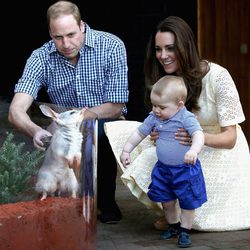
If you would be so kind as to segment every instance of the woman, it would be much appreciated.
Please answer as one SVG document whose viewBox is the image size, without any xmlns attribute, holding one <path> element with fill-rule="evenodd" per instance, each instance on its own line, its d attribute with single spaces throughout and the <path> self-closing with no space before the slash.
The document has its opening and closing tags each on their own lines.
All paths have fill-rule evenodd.
<svg viewBox="0 0 250 250">
<path fill-rule="evenodd" d="M 159 23 L 147 46 L 145 61 L 145 75 L 146 91 L 145 98 L 146 106 L 150 109 L 149 95 L 153 84 L 164 75 L 169 74 L 178 75 L 184 78 L 188 91 L 188 96 L 186 105 L 189 110 L 195 113 L 205 133 L 205 145 L 199 157 L 202 164 L 207 188 L 208 201 L 201 207 L 197 209 L 193 229 L 204 231 L 216 231 L 250 229 L 250 161 L 249 148 L 243 132 L 238 124 L 245 120 L 237 89 L 228 71 L 219 65 L 200 58 L 192 30 L 185 21 L 178 17 L 170 16 Z M 147 145 L 141 145 L 134 156 L 130 168 L 123 173 L 122 179 L 136 197 L 150 208 L 161 208 L 160 204 L 153 204 L 147 197 L 148 186 L 150 182 L 150 173 L 156 159 L 154 148 L 148 139 Z M 126 123 L 106 124 L 106 132 L 110 140 L 111 145 L 116 156 L 120 154 L 118 143 L 124 144 L 123 139 L 128 136 L 133 126 L 139 125 L 131 121 Z M 188 145 L 190 139 L 185 131 L 176 132 L 176 138 L 180 143 Z M 115 135 L 111 135 L 111 128 L 113 133 L 115 129 Z"/>
</svg>

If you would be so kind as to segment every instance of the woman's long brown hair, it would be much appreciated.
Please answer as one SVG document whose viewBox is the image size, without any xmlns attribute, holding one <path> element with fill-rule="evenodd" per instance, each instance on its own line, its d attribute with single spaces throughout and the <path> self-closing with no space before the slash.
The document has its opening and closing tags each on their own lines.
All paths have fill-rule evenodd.
<svg viewBox="0 0 250 250">
<path fill-rule="evenodd" d="M 198 103 L 198 99 L 200 95 L 202 87 L 202 78 L 204 75 L 202 68 L 207 72 L 208 70 L 208 64 L 205 60 L 201 60 L 198 50 L 198 47 L 195 39 L 194 34 L 189 25 L 182 19 L 178 17 L 174 16 L 169 16 L 160 22 L 151 36 L 147 45 L 146 49 L 144 65 L 145 85 L 145 104 L 146 108 L 151 109 L 150 96 L 150 92 L 153 84 L 166 74 L 162 66 L 157 59 L 155 53 L 155 39 L 156 33 L 161 32 L 170 32 L 174 34 L 175 40 L 174 48 L 177 59 L 179 64 L 178 75 L 182 76 L 185 82 L 188 92 L 186 104 L 187 109 L 191 111 L 196 111 L 200 109 Z"/>
</svg>

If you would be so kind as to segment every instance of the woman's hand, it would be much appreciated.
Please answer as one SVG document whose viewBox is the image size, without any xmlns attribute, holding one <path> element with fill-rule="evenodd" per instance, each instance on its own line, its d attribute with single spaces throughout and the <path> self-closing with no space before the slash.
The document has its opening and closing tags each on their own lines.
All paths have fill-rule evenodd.
<svg viewBox="0 0 250 250">
<path fill-rule="evenodd" d="M 152 131 L 150 134 L 150 140 L 154 142 L 154 144 L 159 137 L 159 135 L 157 131 Z"/>
<path fill-rule="evenodd" d="M 192 144 L 192 140 L 190 136 L 187 131 L 183 128 L 180 128 L 175 134 L 175 139 L 178 140 L 180 144 L 186 145 L 190 145 Z M 150 134 L 150 140 L 151 140 L 155 143 L 156 141 L 159 137 L 159 135 L 157 131 L 152 131 Z"/>
<path fill-rule="evenodd" d="M 186 145 L 190 145 L 192 144 L 192 140 L 190 136 L 187 131 L 183 128 L 180 128 L 175 134 L 175 139 L 179 141 L 180 144 Z"/>
</svg>

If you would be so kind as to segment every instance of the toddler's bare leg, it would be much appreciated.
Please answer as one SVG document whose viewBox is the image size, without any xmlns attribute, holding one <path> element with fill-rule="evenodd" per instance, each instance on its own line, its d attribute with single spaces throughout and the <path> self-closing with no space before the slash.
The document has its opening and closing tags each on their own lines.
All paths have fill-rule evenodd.
<svg viewBox="0 0 250 250">
<path fill-rule="evenodd" d="M 191 229 L 194 221 L 195 215 L 195 210 L 188 210 L 182 209 L 181 212 L 181 226 L 182 228 Z"/>
<path fill-rule="evenodd" d="M 170 224 L 174 224 L 180 222 L 180 216 L 179 209 L 177 207 L 177 200 L 172 201 L 163 203 L 162 204 L 164 211 L 165 217 L 168 223 Z"/>
</svg>

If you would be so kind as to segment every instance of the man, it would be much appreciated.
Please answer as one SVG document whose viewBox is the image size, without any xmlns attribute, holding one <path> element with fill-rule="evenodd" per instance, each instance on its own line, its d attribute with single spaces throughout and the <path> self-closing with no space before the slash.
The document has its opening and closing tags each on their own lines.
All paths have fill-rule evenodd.
<svg viewBox="0 0 250 250">
<path fill-rule="evenodd" d="M 15 94 L 11 103 L 9 111 L 9 121 L 17 128 L 33 138 L 34 147 L 43 148 L 43 144 L 42 139 L 47 136 L 52 136 L 50 132 L 40 127 L 31 120 L 27 112 L 33 102 L 37 97 L 38 92 L 42 87 L 45 88 L 52 103 L 66 107 L 75 107 L 77 108 L 86 107 L 93 112 L 88 112 L 86 119 L 98 117 L 98 158 L 97 181 L 97 205 L 100 211 L 99 219 L 104 223 L 117 223 L 122 217 L 120 210 L 115 201 L 115 197 L 117 166 L 107 138 L 104 133 L 103 124 L 106 121 L 118 119 L 121 115 L 126 115 L 126 107 L 125 105 L 128 101 L 128 95 L 127 58 L 124 43 L 116 36 L 106 32 L 98 31 L 91 29 L 86 23 L 82 21 L 79 9 L 75 4 L 68 1 L 59 1 L 49 7 L 47 11 L 47 18 L 49 33 L 52 39 L 41 47 L 33 51 L 27 62 L 22 76 L 15 86 Z"/>
</svg>

